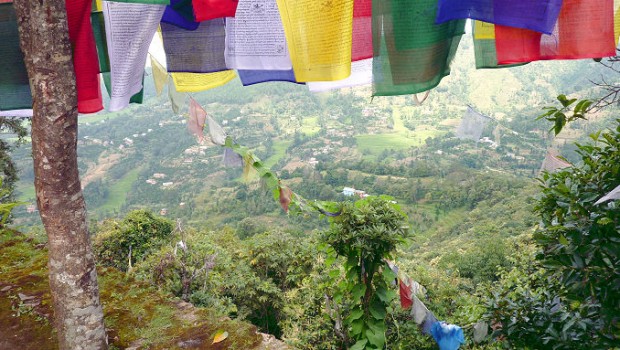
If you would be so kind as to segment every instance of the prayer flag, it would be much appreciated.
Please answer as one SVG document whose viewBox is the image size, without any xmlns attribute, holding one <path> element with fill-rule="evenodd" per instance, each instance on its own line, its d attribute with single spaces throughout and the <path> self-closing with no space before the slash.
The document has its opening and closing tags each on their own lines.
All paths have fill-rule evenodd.
<svg viewBox="0 0 620 350">
<path fill-rule="evenodd" d="M 475 343 L 479 343 L 481 342 L 487 337 L 488 333 L 489 326 L 487 322 L 483 321 L 478 321 L 473 327 L 473 338 Z"/>
<path fill-rule="evenodd" d="M 161 22 L 170 24 L 189 30 L 193 30 L 198 29 L 199 23 L 194 20 L 192 3 L 191 0 L 171 0 L 170 5 L 166 6 L 166 8 L 162 17 Z"/>
<path fill-rule="evenodd" d="M 461 37 L 464 32 L 465 20 L 451 21 L 441 24 L 435 24 L 436 6 L 436 0 L 423 0 L 414 2 L 406 0 L 374 0 L 373 5 L 373 44 L 374 48 L 373 71 L 373 96 L 386 96 L 418 93 L 429 90 L 438 85 L 442 78 L 450 74 L 450 64 L 456 52 Z"/>
<path fill-rule="evenodd" d="M 294 72 L 291 68 L 291 70 L 237 70 L 238 73 L 243 86 L 247 86 L 255 84 L 273 81 L 280 81 L 296 83 L 297 82 L 295 78 Z"/>
<path fill-rule="evenodd" d="M 32 99 L 27 71 L 24 61 L 24 57 L 19 45 L 19 39 L 16 15 L 12 3 L 0 3 L 0 68 L 0 106 L 0 110 L 28 109 L 32 108 Z"/>
<path fill-rule="evenodd" d="M 477 69 L 490 68 L 504 68 L 522 65 L 523 64 L 503 65 L 499 65 L 497 61 L 495 38 L 495 28 L 494 24 L 480 21 L 472 21 L 474 44 L 475 60 Z"/>
<path fill-rule="evenodd" d="M 229 168 L 234 167 L 242 167 L 244 166 L 243 162 L 243 158 L 240 155 L 229 148 L 225 148 L 224 152 L 223 153 L 223 157 L 222 162 L 224 166 Z"/>
<path fill-rule="evenodd" d="M 189 113 L 189 118 L 187 122 L 187 128 L 190 133 L 198 138 L 200 143 L 204 138 L 203 132 L 207 115 L 206 111 L 192 98 L 190 96 Z"/>
<path fill-rule="evenodd" d="M 603 203 L 610 200 L 616 200 L 620 199 L 620 184 L 606 195 L 599 199 L 595 204 L 596 205 Z"/>
<path fill-rule="evenodd" d="M 164 87 L 168 81 L 169 77 L 167 72 L 165 68 L 150 54 L 150 59 L 152 70 L 153 79 L 156 92 L 159 97 L 163 91 Z"/>
<path fill-rule="evenodd" d="M 170 2 L 170 0 L 112 0 L 115 2 L 121 2 L 134 3 L 147 4 L 164 5 L 168 5 Z M 110 0 L 104 0 L 107 1 L 112 1 Z"/>
<path fill-rule="evenodd" d="M 292 65 L 276 0 L 240 0 L 237 8 L 236 17 L 226 19 L 226 47 L 225 54 L 227 67 L 231 69 L 254 70 L 292 70 Z"/>
<path fill-rule="evenodd" d="M 310 82 L 307 84 L 310 91 L 315 92 L 319 92 L 363 85 L 368 85 L 372 83 L 372 58 L 353 62 L 351 63 L 351 75 L 347 78 L 342 80 L 326 82 Z"/>
<path fill-rule="evenodd" d="M 616 38 L 616 45 L 620 44 L 620 0 L 614 0 L 614 5 L 616 9 L 616 13 L 614 16 L 614 38 Z"/>
<path fill-rule="evenodd" d="M 144 69 L 149 46 L 166 6 L 158 5 L 111 2 L 105 1 L 103 5 L 111 72 L 111 90 L 110 111 L 118 111 L 128 106 L 132 96 L 142 91 L 142 84 L 144 76 Z"/>
<path fill-rule="evenodd" d="M 466 110 L 456 131 L 456 135 L 459 139 L 463 140 L 468 139 L 473 140 L 477 142 L 480 138 L 485 127 L 490 118 L 479 113 L 474 110 L 468 106 Z"/>
<path fill-rule="evenodd" d="M 437 4 L 438 8 L 436 22 L 441 23 L 451 20 L 463 19 L 470 18 L 490 23 L 513 27 L 527 29 L 548 34 L 551 34 L 558 17 L 563 0 L 439 0 Z"/>
<path fill-rule="evenodd" d="M 209 134 L 212 142 L 217 145 L 224 146 L 227 136 L 224 130 L 221 125 L 214 120 L 211 116 L 207 115 L 207 121 L 209 129 Z"/>
<path fill-rule="evenodd" d="M 506 64 L 519 63 L 540 60 L 592 58 L 615 56 L 616 40 L 614 33 L 614 11 L 613 0 L 564 0 L 560 14 L 552 35 L 546 35 L 529 30 L 497 25 L 495 29 L 498 64 Z"/>
<path fill-rule="evenodd" d="M 231 70 L 224 71 L 213 73 L 171 73 L 177 91 L 182 92 L 198 92 L 218 87 L 224 85 L 236 77 L 235 72 Z"/>
<path fill-rule="evenodd" d="M 173 79 L 168 79 L 168 93 L 169 99 L 171 103 L 171 107 L 175 115 L 179 115 L 181 113 L 181 109 L 184 105 L 187 94 L 179 92 L 176 88 Z"/>
<path fill-rule="evenodd" d="M 399 279 L 399 291 L 401 307 L 405 310 L 411 308 L 413 303 L 412 296 L 412 292 L 410 286 L 405 282 L 401 279 Z"/>
<path fill-rule="evenodd" d="M 202 22 L 196 30 L 188 30 L 166 23 L 161 23 L 163 43 L 166 54 L 167 70 L 169 72 L 208 73 L 222 71 L 227 69 L 224 56 L 225 40 L 225 26 L 224 19 L 216 19 Z"/>
<path fill-rule="evenodd" d="M 111 78 L 109 56 L 108 54 L 107 43 L 103 13 L 98 9 L 100 4 L 97 2 L 97 11 L 91 12 L 91 20 L 98 57 L 99 65 L 99 71 L 103 79 L 108 95 L 111 96 Z M 130 103 L 142 103 L 143 97 L 143 89 L 131 97 Z"/>
<path fill-rule="evenodd" d="M 411 297 L 412 301 L 412 307 L 411 314 L 413 317 L 414 321 L 418 326 L 422 326 L 426 318 L 429 311 L 427 308 L 414 293 Z"/>
<path fill-rule="evenodd" d="M 436 322 L 432 325 L 430 333 L 436 341 L 439 346 L 439 350 L 457 350 L 465 341 L 463 330 L 458 326 L 452 324 L 448 324 L 444 322 Z"/>
<path fill-rule="evenodd" d="M 277 0 L 296 79 L 300 82 L 317 81 L 330 81 L 344 79 L 350 75 L 353 13 L 353 0 L 326 1 L 308 0 Z"/>
<path fill-rule="evenodd" d="M 69 38 L 71 42 L 73 50 L 73 61 L 76 80 L 76 84 L 78 103 L 78 111 L 81 113 L 94 113 L 103 109 L 99 75 L 99 66 L 96 45 L 90 18 L 92 10 L 92 0 L 66 0 L 67 20 L 69 32 Z"/>
<path fill-rule="evenodd" d="M 372 34 L 372 0 L 354 0 L 353 9 L 352 40 L 352 61 L 357 61 L 371 58 L 373 57 Z"/>
<path fill-rule="evenodd" d="M 227 17 L 234 17 L 237 8 L 238 0 L 192 0 L 194 11 L 194 15 L 197 22 L 201 22 L 218 18 Z"/>
<path fill-rule="evenodd" d="M 548 149 L 544 160 L 541 166 L 540 172 L 545 171 L 550 172 L 554 172 L 558 170 L 572 166 L 571 164 L 560 158 L 560 155 L 558 151 L 554 149 Z"/>
</svg>

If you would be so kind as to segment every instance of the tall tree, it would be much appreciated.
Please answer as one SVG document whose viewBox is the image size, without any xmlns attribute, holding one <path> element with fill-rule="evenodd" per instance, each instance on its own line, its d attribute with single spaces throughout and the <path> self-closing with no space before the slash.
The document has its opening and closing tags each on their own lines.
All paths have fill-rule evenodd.
<svg viewBox="0 0 620 350">
<path fill-rule="evenodd" d="M 36 196 L 41 217 L 47 233 L 49 256 L 48 265 L 55 320 L 60 349 L 107 349 L 107 340 L 99 296 L 94 258 L 87 226 L 85 205 L 82 193 L 77 164 L 77 96 L 71 44 L 69 40 L 65 0 L 49 0 L 41 1 L 15 0 L 14 5 L 19 27 L 20 45 L 25 57 L 33 98 L 32 137 Z"/>
</svg>

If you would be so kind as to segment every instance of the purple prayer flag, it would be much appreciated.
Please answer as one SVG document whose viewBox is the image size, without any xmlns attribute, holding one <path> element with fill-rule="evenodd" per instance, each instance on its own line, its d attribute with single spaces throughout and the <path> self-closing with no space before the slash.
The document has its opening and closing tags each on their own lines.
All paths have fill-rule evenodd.
<svg viewBox="0 0 620 350">
<path fill-rule="evenodd" d="M 224 54 L 225 46 L 225 25 L 222 18 L 201 22 L 197 30 L 188 30 L 166 23 L 161 24 L 164 49 L 166 53 L 167 67 L 168 72 L 210 73 L 227 70 Z"/>
<path fill-rule="evenodd" d="M 443 23 L 452 20 L 470 18 L 490 23 L 519 28 L 528 29 L 547 34 L 551 34 L 558 18 L 563 0 L 439 0 L 436 23 Z"/>
<path fill-rule="evenodd" d="M 239 70 L 237 71 L 241 81 L 244 86 L 273 81 L 281 81 L 288 82 L 297 83 L 293 70 Z"/>
</svg>

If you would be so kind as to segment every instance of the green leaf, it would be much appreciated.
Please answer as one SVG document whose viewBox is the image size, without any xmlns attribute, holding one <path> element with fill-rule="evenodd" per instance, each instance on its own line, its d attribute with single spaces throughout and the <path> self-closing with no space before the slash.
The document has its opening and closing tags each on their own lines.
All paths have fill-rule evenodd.
<svg viewBox="0 0 620 350">
<path fill-rule="evenodd" d="M 387 264 L 385 264 L 383 268 L 383 277 L 386 283 L 392 283 L 396 278 L 397 277 L 395 273 L 391 270 Z"/>
<path fill-rule="evenodd" d="M 365 334 L 368 340 L 371 344 L 376 346 L 378 349 L 382 349 L 385 343 L 385 333 L 375 332 L 371 329 L 367 329 Z"/>
<path fill-rule="evenodd" d="M 569 243 L 567 239 L 564 235 L 560 235 L 559 239 L 559 243 L 566 246 L 566 245 L 570 244 Z"/>
<path fill-rule="evenodd" d="M 364 295 L 366 291 L 367 288 L 365 284 L 359 283 L 352 288 L 351 292 L 352 296 L 356 299 L 361 299 Z"/>
<path fill-rule="evenodd" d="M 353 310 L 347 318 L 347 319 L 349 322 L 349 323 L 362 317 L 364 313 L 362 309 L 361 308 L 357 308 Z"/>
<path fill-rule="evenodd" d="M 381 286 L 376 289 L 376 294 L 378 298 L 382 301 L 387 304 L 388 303 L 392 300 L 388 298 L 388 290 L 383 286 Z"/>
<path fill-rule="evenodd" d="M 375 333 L 385 333 L 387 328 L 386 327 L 385 323 L 383 320 L 369 319 L 367 323 L 368 328 L 372 329 Z"/>
<path fill-rule="evenodd" d="M 365 347 L 368 342 L 368 340 L 366 339 L 360 339 L 362 340 L 358 340 L 349 350 L 364 350 Z"/>
<path fill-rule="evenodd" d="M 381 302 L 377 300 L 373 300 L 369 307 L 369 310 L 372 316 L 376 319 L 382 320 L 385 319 L 387 313 L 386 312 L 385 305 L 381 303 Z"/>
<path fill-rule="evenodd" d="M 362 319 L 358 319 L 351 322 L 351 332 L 354 336 L 362 334 L 362 333 L 364 329 L 364 320 Z"/>
</svg>

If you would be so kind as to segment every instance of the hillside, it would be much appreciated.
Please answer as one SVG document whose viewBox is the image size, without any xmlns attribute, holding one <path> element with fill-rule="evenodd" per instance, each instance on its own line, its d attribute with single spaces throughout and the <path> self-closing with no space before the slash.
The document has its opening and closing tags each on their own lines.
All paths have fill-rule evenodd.
<svg viewBox="0 0 620 350">
<path fill-rule="evenodd" d="M 474 71 L 472 41 L 465 39 L 451 75 L 419 107 L 412 96 L 371 98 L 368 87 L 313 94 L 304 85 L 272 83 L 243 88 L 237 79 L 223 87 L 191 96 L 240 144 L 249 147 L 295 192 L 309 199 L 336 201 L 357 200 L 342 194 L 344 187 L 352 187 L 372 196 L 389 195 L 406 212 L 411 234 L 398 249 L 398 265 L 428 289 L 428 305 L 441 320 L 469 326 L 465 333 L 471 338 L 471 325 L 483 316 L 496 285 L 509 285 L 510 272 L 532 262 L 535 252 L 530 236 L 538 221 L 532 212 L 532 198 L 539 195 L 536 179 L 548 148 L 555 148 L 570 161 L 577 160 L 572 142 L 584 140 L 590 130 L 604 129 L 615 114 L 614 108 L 592 115 L 590 121 L 572 123 L 557 139 L 550 136 L 547 122 L 534 120 L 544 106 L 552 105 L 560 92 L 587 98 L 598 94 L 589 81 L 606 71 L 593 61 L 540 62 L 510 69 Z M 246 321 L 302 349 L 333 347 L 337 341 L 330 316 L 325 314 L 324 300 L 338 281 L 327 273 L 325 252 L 318 245 L 329 224 L 322 216 L 286 215 L 268 190 L 257 181 L 244 181 L 241 168 L 226 168 L 222 163 L 223 148 L 209 143 L 200 144 L 187 131 L 187 116 L 174 116 L 165 96 L 156 97 L 148 85 L 146 103 L 115 113 L 81 116 L 78 141 L 79 163 L 94 239 L 100 243 L 111 235 L 122 235 L 131 217 L 155 214 L 156 219 L 179 225 L 174 232 L 157 244 L 147 239 L 148 254 L 132 263 L 131 246 L 115 247 L 117 269 L 135 269 L 135 279 L 110 268 L 101 268 L 104 303 L 123 304 L 116 311 L 138 308 L 160 312 L 152 305 L 165 304 L 165 323 L 174 322 L 179 306 L 168 303 L 171 294 L 231 319 L 233 323 Z M 389 341 L 418 349 L 433 349 L 435 345 L 412 325 L 410 313 L 393 307 Z M 145 319 L 127 320 L 109 316 L 107 322 L 118 322 L 128 329 L 118 340 L 119 347 L 126 347 L 145 336 L 131 333 L 132 326 L 149 328 L 145 341 L 153 341 L 153 348 L 164 348 L 178 340 L 158 323 L 144 326 Z M 19 199 L 34 204 L 33 176 L 28 145 L 13 153 L 21 169 Z M 15 210 L 14 224 L 32 238 L 43 237 L 38 216 L 32 205 Z M 478 138 L 457 137 L 458 131 L 468 107 L 488 117 Z M 188 243 L 186 255 L 195 270 L 211 261 L 213 266 L 193 281 L 183 284 L 184 263 L 176 252 Z M 154 294 L 169 293 L 151 304 L 134 305 L 123 296 Z M 195 328 L 206 327 L 201 339 L 206 342 L 214 330 L 212 324 L 185 325 L 191 342 Z M 21 247 L 30 243 L 22 236 L 8 235 L 3 250 Z M 240 341 L 259 342 L 246 323 L 239 323 Z M 32 253 L 41 269 L 44 253 L 37 249 L 16 260 L 28 262 Z M 118 282 L 135 284 L 136 288 L 116 293 Z M 37 271 L 37 291 L 44 296 L 42 271 Z M 6 283 L 20 284 L 11 266 Z M 11 286 L 7 300 L 20 307 Z M 167 335 L 156 342 L 153 330 Z M 486 348 L 469 342 L 467 349 Z M 110 263 L 100 256 L 100 264 Z"/>
</svg>

